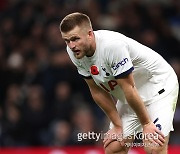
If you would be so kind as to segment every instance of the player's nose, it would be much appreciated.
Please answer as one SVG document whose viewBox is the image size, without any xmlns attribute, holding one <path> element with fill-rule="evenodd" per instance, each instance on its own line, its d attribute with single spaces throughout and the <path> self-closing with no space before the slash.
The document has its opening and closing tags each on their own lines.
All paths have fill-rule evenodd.
<svg viewBox="0 0 180 154">
<path fill-rule="evenodd" d="M 70 41 L 69 43 L 69 47 L 70 49 L 74 49 L 76 46 L 74 42 Z"/>
</svg>

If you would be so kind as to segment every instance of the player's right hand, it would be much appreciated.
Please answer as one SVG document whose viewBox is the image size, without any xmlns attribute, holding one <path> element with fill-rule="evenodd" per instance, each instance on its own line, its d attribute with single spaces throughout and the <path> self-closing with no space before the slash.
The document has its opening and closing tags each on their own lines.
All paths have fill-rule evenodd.
<svg viewBox="0 0 180 154">
<path fill-rule="evenodd" d="M 124 146 L 123 136 L 123 132 L 121 127 L 115 128 L 117 127 L 114 127 L 108 131 L 105 135 L 105 137 L 103 141 L 104 145 L 104 148 L 106 148 L 110 143 L 114 141 L 118 141 L 122 147 L 123 146 Z"/>
</svg>

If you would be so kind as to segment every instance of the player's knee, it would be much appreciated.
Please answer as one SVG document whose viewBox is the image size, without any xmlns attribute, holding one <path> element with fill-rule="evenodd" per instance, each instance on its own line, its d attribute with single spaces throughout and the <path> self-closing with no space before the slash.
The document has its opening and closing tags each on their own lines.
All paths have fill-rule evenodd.
<svg viewBox="0 0 180 154">
<path fill-rule="evenodd" d="M 144 150 L 145 150 L 147 154 L 166 154 L 167 152 L 167 145 L 165 146 L 153 146 L 145 147 Z"/>
<path fill-rule="evenodd" d="M 128 150 L 129 149 L 125 146 L 121 146 L 119 142 L 118 141 L 114 141 L 110 143 L 105 149 L 105 154 L 127 154 Z"/>
<path fill-rule="evenodd" d="M 169 135 L 165 137 L 165 142 L 163 146 L 162 146 L 148 142 L 149 141 L 143 143 L 146 144 L 144 146 L 144 150 L 145 150 L 147 154 L 167 154 L 168 144 L 169 139 Z"/>
</svg>

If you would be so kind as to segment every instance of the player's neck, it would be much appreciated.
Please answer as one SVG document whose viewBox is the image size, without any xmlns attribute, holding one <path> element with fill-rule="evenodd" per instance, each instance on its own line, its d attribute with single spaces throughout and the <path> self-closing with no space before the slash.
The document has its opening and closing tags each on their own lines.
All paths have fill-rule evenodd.
<svg viewBox="0 0 180 154">
<path fill-rule="evenodd" d="M 89 49 L 89 50 L 86 55 L 88 57 L 92 57 L 94 55 L 96 48 L 96 43 L 94 39 L 92 42 L 92 44 Z"/>
<path fill-rule="evenodd" d="M 94 55 L 95 51 L 96 50 L 89 50 L 87 54 L 85 55 L 88 57 L 92 57 Z"/>
</svg>

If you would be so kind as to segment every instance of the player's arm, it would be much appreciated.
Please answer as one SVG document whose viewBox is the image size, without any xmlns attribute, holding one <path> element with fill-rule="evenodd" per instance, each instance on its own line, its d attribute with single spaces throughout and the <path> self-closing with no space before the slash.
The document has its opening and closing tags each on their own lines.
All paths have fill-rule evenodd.
<svg viewBox="0 0 180 154">
<path fill-rule="evenodd" d="M 123 91 L 125 96 L 128 103 L 131 107 L 136 113 L 142 125 L 145 125 L 151 122 L 151 121 L 145 106 L 137 91 L 133 77 L 132 73 L 131 73 L 127 75 L 118 79 L 117 80 L 118 85 L 120 86 Z"/>
<path fill-rule="evenodd" d="M 113 99 L 110 94 L 106 92 L 106 91 L 102 89 L 98 86 L 96 84 L 93 79 L 85 79 L 85 80 L 88 85 L 92 96 L 94 100 L 97 104 L 104 112 L 113 124 L 115 126 L 107 132 L 109 136 L 105 138 L 104 137 L 103 143 L 104 141 L 104 147 L 107 147 L 111 142 L 115 140 L 114 135 L 116 135 L 116 136 L 119 141 L 119 145 L 123 146 L 124 144 L 123 139 L 122 141 L 122 136 L 123 130 L 121 120 L 117 110 Z M 112 136 L 113 134 L 113 138 Z"/>
<path fill-rule="evenodd" d="M 158 130 L 152 122 L 150 118 L 146 108 L 144 104 L 137 91 L 133 77 L 133 74 L 131 73 L 127 75 L 118 79 L 117 80 L 118 85 L 122 88 L 123 91 L 125 96 L 128 103 L 135 112 L 137 115 L 143 127 L 144 134 L 145 133 L 157 133 L 159 134 L 158 138 L 159 139 L 154 141 L 162 146 L 165 140 L 163 139 L 164 137 L 160 130 Z"/>
<path fill-rule="evenodd" d="M 98 86 L 96 84 L 93 79 L 85 79 L 85 80 L 89 87 L 92 97 L 97 104 L 105 113 L 112 122 L 113 123 L 115 127 L 120 127 L 120 128 L 122 127 L 120 118 L 115 105 L 114 101 L 109 93 L 108 93 L 104 90 L 102 89 Z"/>
</svg>

